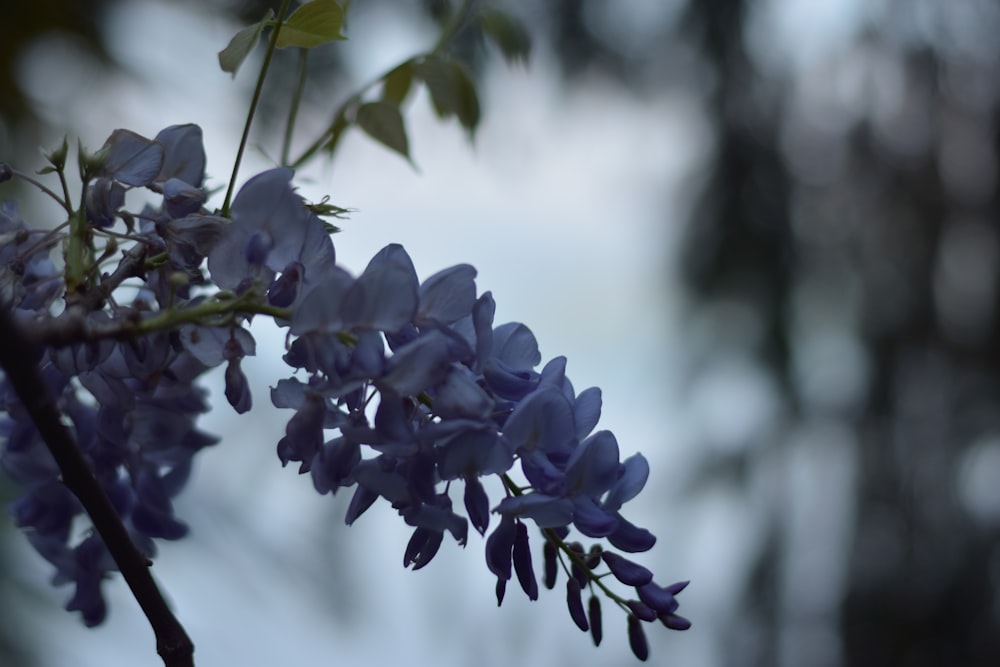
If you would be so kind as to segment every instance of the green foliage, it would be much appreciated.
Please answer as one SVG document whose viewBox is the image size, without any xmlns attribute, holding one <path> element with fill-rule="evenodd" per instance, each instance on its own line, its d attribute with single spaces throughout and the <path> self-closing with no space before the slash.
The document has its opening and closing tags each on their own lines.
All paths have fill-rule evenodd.
<svg viewBox="0 0 1000 667">
<path fill-rule="evenodd" d="M 284 23 L 278 35 L 276 46 L 280 48 L 294 46 L 309 48 L 333 41 L 347 39 L 341 32 L 344 20 L 344 10 L 335 0 L 310 0 L 297 8 Z"/>
<path fill-rule="evenodd" d="M 218 57 L 221 69 L 235 77 L 237 70 L 258 43 L 264 26 L 273 21 L 274 11 L 269 9 L 262 20 L 239 31 L 231 40 L 224 50 L 219 52 Z"/>
<path fill-rule="evenodd" d="M 370 136 L 386 146 L 409 159 L 409 152 L 408 139 L 400 110 L 397 105 L 384 101 L 376 101 L 363 104 L 356 110 L 355 123 Z"/>
<path fill-rule="evenodd" d="M 508 63 L 524 63 L 530 55 L 531 47 L 530 36 L 522 23 L 506 13 L 492 8 L 484 8 L 477 15 L 477 21 L 482 31 L 499 49 Z"/>
<path fill-rule="evenodd" d="M 382 99 L 398 106 L 404 102 L 412 87 L 413 77 L 414 65 L 412 60 L 407 60 L 388 72 L 383 78 Z"/>
<path fill-rule="evenodd" d="M 283 23 L 276 42 L 276 48 L 285 48 L 291 46 L 310 48 L 333 41 L 347 39 L 341 32 L 344 21 L 344 9 L 334 0 L 311 0 L 299 6 Z M 235 76 L 238 69 L 259 42 L 263 29 L 268 26 L 274 26 L 275 13 L 269 9 L 262 20 L 244 28 L 238 32 L 218 55 L 221 69 Z"/>
<path fill-rule="evenodd" d="M 427 87 L 435 110 L 440 118 L 446 118 L 455 115 L 463 126 L 472 134 L 475 130 L 480 119 L 480 107 L 475 86 L 465 66 L 459 61 L 441 56 L 431 55 L 415 66 L 415 76 L 423 80 Z"/>
<path fill-rule="evenodd" d="M 481 118 L 480 100 L 473 79 L 464 63 L 448 54 L 448 47 L 457 35 L 467 29 L 477 30 L 498 47 L 508 62 L 523 62 L 530 54 L 530 37 L 522 23 L 503 12 L 488 8 L 472 11 L 472 1 L 466 0 L 443 25 L 441 35 L 431 49 L 408 58 L 362 87 L 332 111 L 330 124 L 297 159 L 290 160 L 288 155 L 301 88 L 294 93 L 282 153 L 282 163 L 297 168 L 321 151 L 333 155 L 345 130 L 354 124 L 372 138 L 412 162 L 402 107 L 416 86 L 424 83 L 436 115 L 442 119 L 455 117 L 472 138 Z M 241 30 L 219 55 L 220 64 L 225 71 L 234 73 L 258 42 L 264 26 L 282 24 L 271 49 L 292 46 L 307 48 L 346 38 L 342 33 L 348 1 L 341 4 L 334 0 L 310 0 L 301 5 L 284 20 L 270 12 L 259 22 Z"/>
</svg>

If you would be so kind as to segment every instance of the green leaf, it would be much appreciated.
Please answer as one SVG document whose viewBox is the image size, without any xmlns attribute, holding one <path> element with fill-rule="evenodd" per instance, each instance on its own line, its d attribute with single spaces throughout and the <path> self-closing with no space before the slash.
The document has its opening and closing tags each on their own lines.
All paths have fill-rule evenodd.
<svg viewBox="0 0 1000 667">
<path fill-rule="evenodd" d="M 384 101 L 376 101 L 363 104 L 357 110 L 354 121 L 369 135 L 389 148 L 409 159 L 408 140 L 401 113 L 394 104 Z"/>
<path fill-rule="evenodd" d="M 349 214 L 356 210 L 338 206 L 329 202 L 330 198 L 327 194 L 320 202 L 312 203 L 305 203 L 305 207 L 312 212 L 321 217 L 331 217 L 341 219 L 347 219 Z M 335 231 L 340 231 L 339 228 L 329 223 L 325 223 Z"/>
<path fill-rule="evenodd" d="M 430 93 L 432 102 L 439 117 L 444 118 L 454 115 L 458 117 L 461 124 L 471 132 L 474 131 L 480 119 L 480 107 L 475 86 L 465 67 L 459 61 L 432 56 L 427 58 L 416 66 L 414 74 L 425 82 Z"/>
<path fill-rule="evenodd" d="M 347 39 L 341 32 L 344 20 L 344 11 L 335 0 L 310 0 L 297 8 L 283 24 L 279 32 L 276 45 L 278 49 L 290 46 L 309 48 L 332 41 Z"/>
<path fill-rule="evenodd" d="M 413 73 L 413 64 L 412 59 L 402 63 L 389 72 L 383 79 L 382 99 L 398 106 L 404 101 L 412 87 Z"/>
<path fill-rule="evenodd" d="M 512 64 L 526 61 L 530 55 L 531 47 L 531 41 L 529 33 L 521 22 L 504 12 L 494 9 L 488 8 L 480 11 L 477 17 L 480 26 L 484 33 L 500 50 L 507 62 Z"/>
<path fill-rule="evenodd" d="M 226 48 L 219 52 L 218 57 L 220 66 L 223 71 L 230 73 L 235 77 L 237 70 L 257 44 L 264 26 L 274 18 L 274 12 L 270 8 L 262 20 L 239 31 L 230 41 Z"/>
</svg>

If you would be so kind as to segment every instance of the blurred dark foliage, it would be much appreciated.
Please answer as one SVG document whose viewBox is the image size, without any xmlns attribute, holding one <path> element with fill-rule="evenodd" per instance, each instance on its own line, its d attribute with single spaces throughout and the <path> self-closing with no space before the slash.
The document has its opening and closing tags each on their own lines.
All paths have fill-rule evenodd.
<svg viewBox="0 0 1000 667">
<path fill-rule="evenodd" d="M 995 513 L 981 517 L 963 498 L 969 470 L 986 443 L 995 448 L 1000 426 L 1000 230 L 998 226 L 997 165 L 1000 148 L 1000 11 L 992 2 L 890 2 L 823 68 L 803 74 L 777 69 L 749 45 L 752 14 L 763 5 L 743 0 L 689 2 L 677 18 L 659 27 L 641 62 L 605 33 L 614 31 L 603 3 L 561 0 L 552 38 L 570 77 L 598 68 L 638 90 L 679 85 L 701 93 L 714 130 L 713 146 L 681 252 L 682 277 L 696 311 L 734 303 L 753 315 L 742 334 L 746 353 L 769 373 L 782 403 L 776 439 L 783 439 L 802 423 L 833 422 L 851 433 L 842 446 L 854 448 L 853 516 L 838 610 L 813 620 L 837 639 L 808 646 L 808 625 L 788 603 L 788 520 L 765 521 L 732 630 L 729 665 L 1000 665 L 1000 534 Z M 724 481 L 752 494 L 755 471 L 789 452 L 779 444 L 754 442 L 732 451 L 707 455 L 696 488 Z M 825 381 L 829 368 L 812 366 L 804 348 L 829 332 L 848 339 L 860 352 L 832 362 L 860 366 L 861 384 L 848 390 Z M 698 74 L 686 79 L 678 61 Z"/>
<path fill-rule="evenodd" d="M 100 29 L 105 10 L 114 0 L 89 0 L 82 2 L 74 0 L 40 0 L 36 2 L 20 2 L 6 3 L 4 9 L 4 19 L 0 24 L 0 118 L 13 126 L 32 117 L 33 111 L 31 104 L 17 80 L 17 65 L 26 48 L 38 39 L 51 34 L 59 34 L 82 43 L 86 49 L 107 65 L 111 63 L 106 51 Z"/>
<path fill-rule="evenodd" d="M 681 253 L 684 279 L 695 310 L 735 302 L 754 315 L 744 332 L 747 353 L 767 371 L 780 394 L 783 421 L 776 438 L 817 417 L 847 430 L 855 468 L 846 575 L 836 609 L 820 617 L 837 641 L 800 650 L 791 662 L 784 641 L 801 626 L 787 605 L 788 540 L 782 520 L 766 521 L 739 604 L 728 663 L 734 665 L 1000 665 L 1000 553 L 996 517 L 985 521 L 962 502 L 962 471 L 982 442 L 1000 433 L 1000 377 L 997 158 L 1000 148 L 1000 15 L 994 2 L 890 1 L 828 67 L 799 78 L 759 60 L 747 40 L 749 19 L 764 4 L 741 0 L 677 3 L 637 24 L 624 21 L 625 4 L 591 0 L 558 0 L 538 6 L 509 1 L 506 8 L 530 22 L 537 40 L 548 42 L 570 81 L 595 71 L 615 77 L 638 94 L 665 87 L 680 88 L 702 100 L 715 135 Z M 55 29 L 76 39 L 109 65 L 99 28 L 102 14 L 115 0 L 49 1 L 11 4 L 0 26 L 0 120 L 10 134 L 38 123 L 13 74 L 19 53 L 38 36 Z M 823 369 L 811 367 L 807 337 L 828 333 L 846 337 L 859 351 L 862 383 L 849 391 L 824 390 Z M 753 473 L 778 445 L 756 444 L 707 458 L 700 484 L 707 486 L 721 478 L 751 494 Z M 214 2 L 241 22 L 256 21 L 273 2 Z M 455 48 L 474 64 L 484 60 L 475 35 L 463 35 Z M 446 0 L 419 2 L 429 21 L 442 20 L 450 5 Z M 836 95 L 846 70 L 856 83 L 847 103 Z M 321 68 L 327 77 L 340 70 L 334 48 Z M 292 73 L 293 57 L 274 63 Z M 390 0 L 370 4 L 392 8 Z"/>
<path fill-rule="evenodd" d="M 781 387 L 789 423 L 821 415 L 851 429 L 857 449 L 852 546 L 838 619 L 841 659 L 847 665 L 1000 665 L 1000 623 L 997 591 L 998 535 L 996 523 L 977 521 L 960 501 L 961 468 L 973 446 L 996 434 L 1000 421 L 1000 354 L 997 299 L 997 172 L 1000 42 L 976 37 L 998 34 L 1000 14 L 985 3 L 891 3 L 890 19 L 867 26 L 837 64 L 868 72 L 867 89 L 854 102 L 857 106 L 835 133 L 796 104 L 795 90 L 754 62 L 746 43 L 746 17 L 753 3 L 732 0 L 689 5 L 683 32 L 698 43 L 717 80 L 708 98 L 718 141 L 684 251 L 686 280 L 699 301 L 741 300 L 756 314 L 764 335 L 753 351 Z M 861 344 L 866 365 L 865 383 L 845 405 L 823 405 L 804 390 L 794 353 L 803 342 L 801 293 L 856 293 L 849 333 Z M 734 665 L 782 663 L 779 569 L 789 565 L 779 520 L 762 543 L 742 603 L 756 635 L 751 653 L 730 656 Z M 805 652 L 795 664 L 838 664 L 838 657 Z M 807 304 L 811 310 L 836 309 L 823 301 Z M 733 457 L 754 457 L 760 453 L 751 447 Z M 890 97 L 880 109 L 874 99 Z"/>
</svg>

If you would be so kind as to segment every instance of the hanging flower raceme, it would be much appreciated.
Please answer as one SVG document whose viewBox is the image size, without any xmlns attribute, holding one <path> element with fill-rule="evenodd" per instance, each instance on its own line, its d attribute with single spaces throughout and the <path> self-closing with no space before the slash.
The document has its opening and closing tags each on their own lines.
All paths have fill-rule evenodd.
<svg viewBox="0 0 1000 667">
<path fill-rule="evenodd" d="M 469 542 L 469 525 L 485 539 L 485 565 L 497 578 L 498 603 L 513 577 L 531 600 L 540 594 L 532 556 L 532 535 L 543 556 L 543 585 L 552 589 L 564 570 L 570 618 L 599 644 L 603 635 L 599 596 L 606 596 L 626 614 L 630 645 L 642 660 L 648 653 L 642 623 L 659 620 L 669 629 L 687 629 L 675 598 L 687 582 L 660 586 L 649 569 L 623 556 L 652 549 L 656 537 L 626 519 L 623 507 L 643 490 L 650 468 L 641 453 L 622 458 L 616 437 L 608 430 L 596 430 L 601 412 L 600 389 L 575 390 L 566 373 L 567 359 L 557 356 L 543 365 L 536 338 L 524 323 L 495 324 L 492 293 L 477 291 L 475 267 L 460 263 L 421 281 L 404 247 L 388 244 L 355 276 L 339 266 L 326 226 L 292 188 L 293 170 L 279 167 L 250 178 L 236 196 L 227 217 L 205 209 L 204 156 L 199 127 L 184 125 L 166 128 L 152 140 L 118 129 L 96 156 L 84 156 L 87 191 L 81 226 L 56 234 L 30 229 L 6 203 L 0 210 L 0 300 L 18 322 L 36 327 L 44 347 L 38 366 L 79 447 L 137 546 L 151 558 L 155 539 L 181 539 L 188 529 L 173 513 L 172 500 L 185 486 L 196 452 L 218 441 L 195 426 L 209 405 L 197 379 L 211 368 L 224 365 L 225 397 L 239 414 L 249 410 L 254 397 L 240 362 L 257 350 L 247 325 L 251 317 L 268 316 L 288 330 L 283 358 L 295 374 L 275 382 L 269 394 L 275 406 L 293 411 L 276 449 L 282 466 L 294 461 L 321 494 L 352 490 L 346 521 L 352 524 L 381 497 L 414 529 L 401 561 L 417 570 L 430 564 L 448 535 L 463 547 Z M 100 623 L 107 612 L 100 585 L 116 566 L 96 533 L 77 541 L 81 507 L 67 487 L 20 399 L 5 378 L 0 383 L 0 465 L 23 487 L 10 512 L 38 552 L 56 567 L 55 583 L 76 585 L 67 608 L 80 611 L 87 625 Z M 49 256 L 62 234 L 88 240 L 83 257 L 119 263 L 111 270 L 66 281 Z M 125 210 L 125 194 L 140 187 L 159 198 L 139 211 Z M 504 495 L 490 499 L 482 478 L 498 477 Z M 598 541 L 586 550 L 574 535 Z"/>
</svg>

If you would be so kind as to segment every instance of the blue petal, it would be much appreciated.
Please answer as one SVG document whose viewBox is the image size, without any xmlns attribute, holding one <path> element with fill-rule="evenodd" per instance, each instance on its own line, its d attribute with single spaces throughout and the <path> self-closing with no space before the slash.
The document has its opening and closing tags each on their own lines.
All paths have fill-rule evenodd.
<svg viewBox="0 0 1000 667">
<path fill-rule="evenodd" d="M 513 462 L 513 455 L 493 430 L 488 428 L 472 429 L 467 428 L 452 436 L 439 446 L 438 473 L 443 480 L 448 480 L 478 475 L 496 474 L 509 470 Z"/>
<path fill-rule="evenodd" d="M 489 570 L 501 580 L 509 580 L 511 576 L 512 550 L 516 531 L 513 517 L 504 515 L 501 520 L 500 524 L 487 539 L 486 550 L 486 559 Z"/>
<path fill-rule="evenodd" d="M 414 321 L 421 326 L 430 323 L 448 325 L 470 314 L 476 301 L 474 279 L 476 275 L 476 269 L 467 263 L 446 269 L 431 276 L 419 286 L 419 307 Z"/>
<path fill-rule="evenodd" d="M 388 361 L 388 372 L 380 381 L 380 386 L 386 386 L 400 395 L 414 395 L 431 388 L 444 378 L 452 357 L 450 340 L 438 330 L 434 330 L 399 349 Z"/>
<path fill-rule="evenodd" d="M 239 359 L 232 359 L 228 362 L 225 374 L 225 395 L 228 401 L 238 414 L 242 414 L 250 410 L 252 406 L 252 398 L 247 378 L 241 369 Z"/>
<path fill-rule="evenodd" d="M 209 367 L 217 366 L 224 361 L 223 351 L 226 343 L 230 336 L 229 328 L 205 326 L 191 324 L 182 327 L 179 336 L 184 349 L 197 359 L 201 363 Z"/>
<path fill-rule="evenodd" d="M 301 200 L 292 189 L 290 181 L 294 172 L 290 169 L 282 167 L 265 171 L 247 181 L 235 198 L 230 211 L 234 226 L 243 230 L 250 238 L 255 232 L 263 234 L 273 240 L 266 258 L 266 264 L 272 271 L 279 271 L 293 261 L 299 259 L 309 228 L 312 215 L 303 205 Z"/>
<path fill-rule="evenodd" d="M 573 519 L 574 506 L 572 501 L 567 498 L 554 497 L 536 493 L 523 494 L 525 495 L 504 498 L 495 510 L 506 516 L 515 516 L 531 518 L 540 528 L 548 528 L 568 525 Z"/>
<path fill-rule="evenodd" d="M 619 527 L 607 537 L 611 544 L 619 549 L 628 553 L 634 553 L 647 551 L 653 547 L 656 541 L 656 537 L 647 530 L 635 526 L 619 516 Z"/>
<path fill-rule="evenodd" d="M 250 237 L 250 233 L 230 223 L 221 227 L 219 236 L 210 249 L 208 256 L 208 268 L 213 282 L 222 289 L 235 290 L 246 277 L 250 275 L 251 269 L 245 257 L 245 249 Z"/>
<path fill-rule="evenodd" d="M 635 588 L 641 601 L 648 606 L 658 612 L 670 613 L 677 609 L 678 606 L 673 595 L 655 583 L 650 582 Z"/>
<path fill-rule="evenodd" d="M 619 510 L 623 504 L 636 496 L 643 488 L 648 478 L 649 472 L 649 466 L 647 461 L 640 453 L 636 453 L 623 463 L 623 474 L 612 486 L 602 505 L 606 510 L 615 512 Z"/>
<path fill-rule="evenodd" d="M 409 526 L 420 527 L 439 532 L 448 530 L 459 543 L 464 545 L 467 539 L 467 520 L 451 510 L 451 503 L 447 496 L 439 496 L 435 500 L 435 504 L 423 503 L 415 508 L 403 513 L 404 519 Z"/>
<path fill-rule="evenodd" d="M 502 325 L 494 329 L 493 336 L 493 356 L 513 370 L 529 370 L 534 368 L 541 362 L 541 357 L 534 334 L 523 324 L 514 322 Z"/>
<path fill-rule="evenodd" d="M 310 463 L 323 442 L 323 422 L 325 414 L 325 407 L 322 397 L 313 393 L 308 393 L 300 407 L 286 425 L 286 435 L 279 440 L 277 447 L 278 454 L 283 466 L 292 461 Z"/>
<path fill-rule="evenodd" d="M 620 522 L 617 516 L 610 514 L 599 508 L 591 498 L 577 495 L 574 499 L 574 507 L 573 524 L 580 532 L 589 537 L 597 538 L 606 537 L 617 530 Z"/>
<path fill-rule="evenodd" d="M 103 166 L 103 173 L 126 185 L 137 186 L 145 186 L 152 182 L 160 171 L 164 156 L 164 147 L 160 143 L 154 142 L 128 130 L 117 129 L 113 132 L 102 149 L 108 151 Z"/>
<path fill-rule="evenodd" d="M 317 454 L 317 460 L 313 462 L 310 470 L 315 489 L 321 494 L 336 490 L 340 486 L 346 485 L 352 475 L 354 468 L 361 460 L 359 444 L 340 437 L 327 442 Z"/>
<path fill-rule="evenodd" d="M 224 218 L 217 216 L 196 214 L 169 221 L 167 226 L 169 237 L 194 249 L 199 255 L 206 256 L 214 244 L 220 237 L 225 226 L 230 223 Z"/>
<path fill-rule="evenodd" d="M 620 465 L 618 444 L 613 434 L 609 431 L 599 431 L 576 448 L 567 463 L 566 474 L 568 492 L 584 494 L 591 497 L 603 495 L 618 478 Z"/>
<path fill-rule="evenodd" d="M 355 326 L 387 331 L 396 331 L 411 322 L 417 306 L 418 280 L 412 262 L 403 247 L 397 244 L 391 244 L 378 253 L 370 262 L 363 273 L 345 297 L 342 313 L 349 326 Z"/>
<path fill-rule="evenodd" d="M 574 410 L 577 438 L 581 441 L 586 438 L 597 424 L 601 415 L 602 403 L 602 395 L 599 387 L 591 387 L 580 393 L 575 399 Z"/>
<path fill-rule="evenodd" d="M 411 499 L 406 480 L 401 474 L 393 470 L 386 470 L 378 459 L 369 459 L 360 462 L 355 468 L 354 476 L 358 483 L 386 499 L 394 505 L 406 505 Z"/>
<path fill-rule="evenodd" d="M 537 581 L 534 574 L 527 530 L 525 523 L 517 522 L 515 539 L 513 544 L 512 557 L 515 572 L 523 589 L 530 600 L 536 600 L 538 596 L 538 590 Z"/>
<path fill-rule="evenodd" d="M 551 386 L 564 391 L 572 401 L 573 397 L 571 384 L 569 386 L 570 392 L 566 393 L 565 389 L 569 382 L 565 376 L 565 371 L 567 360 L 565 356 L 558 356 L 548 361 L 543 368 L 539 375 L 539 386 Z"/>
<path fill-rule="evenodd" d="M 308 386 L 295 378 L 286 378 L 278 381 L 277 386 L 271 388 L 271 396 L 272 404 L 278 408 L 286 408 L 299 409 L 304 402 L 308 390 Z"/>
<path fill-rule="evenodd" d="M 575 430 L 572 407 L 564 395 L 559 391 L 552 389 L 545 389 L 532 394 L 516 407 L 505 423 L 504 428 L 504 435 L 516 450 L 531 451 L 537 449 L 547 452 L 555 452 L 569 447 L 574 438 Z"/>
<path fill-rule="evenodd" d="M 443 539 L 443 532 L 430 530 L 421 527 L 416 529 L 407 545 L 404 555 L 404 568 L 412 564 L 414 571 L 422 568 L 430 562 L 439 549 Z"/>
<path fill-rule="evenodd" d="M 566 485 L 564 471 L 557 467 L 544 452 L 536 450 L 522 453 L 521 458 L 521 465 L 523 473 L 536 492 L 550 495 L 565 496 Z"/>
<path fill-rule="evenodd" d="M 303 269 L 302 265 L 296 261 L 283 268 L 280 276 L 271 283 L 267 290 L 267 300 L 270 305 L 282 308 L 291 306 L 298 297 L 300 292 Z"/>
<path fill-rule="evenodd" d="M 415 443 L 413 431 L 408 416 L 408 410 L 404 399 L 398 396 L 384 395 L 381 400 L 375 416 L 375 428 L 383 442 L 407 444 Z"/>
<path fill-rule="evenodd" d="M 118 211 L 125 204 L 125 188 L 118 182 L 108 178 L 99 178 L 89 185 L 86 195 L 86 214 L 89 221 L 97 227 L 109 227 L 113 225 Z"/>
<path fill-rule="evenodd" d="M 358 484 L 345 515 L 345 523 L 349 526 L 353 524 L 357 519 L 362 514 L 378 499 L 379 495 L 375 492 L 362 485 Z"/>
<path fill-rule="evenodd" d="M 490 395 L 479 386 L 464 366 L 453 366 L 434 396 L 433 406 L 435 414 L 446 419 L 467 417 L 473 419 L 487 419 L 494 409 L 494 402 Z"/>
<path fill-rule="evenodd" d="M 474 527 L 481 535 L 487 530 L 489 523 L 489 499 L 478 477 L 470 476 L 465 479 L 464 502 L 468 516 Z"/>
<path fill-rule="evenodd" d="M 519 401 L 537 388 L 538 384 L 538 374 L 530 370 L 515 371 L 496 359 L 488 359 L 482 368 L 482 373 L 490 389 L 501 398 L 514 401 Z"/>
<path fill-rule="evenodd" d="M 172 125 L 159 132 L 154 139 L 164 147 L 163 163 L 156 180 L 163 182 L 175 177 L 197 188 L 202 185 L 206 160 L 201 129 L 197 124 Z"/>
<path fill-rule="evenodd" d="M 315 215 L 310 215 L 306 224 L 306 228 L 299 260 L 306 268 L 305 279 L 307 286 L 324 280 L 325 272 L 335 269 L 335 249 L 332 241 L 321 220 Z"/>
<path fill-rule="evenodd" d="M 336 266 L 333 270 L 329 271 L 324 282 L 316 284 L 302 296 L 300 301 L 294 309 L 290 329 L 291 334 L 302 335 L 311 332 L 335 332 L 345 328 L 341 312 L 341 307 L 345 296 L 355 280 L 345 271 Z"/>
<path fill-rule="evenodd" d="M 653 575 L 651 571 L 643 566 L 633 562 L 615 553 L 606 551 L 602 553 L 602 557 L 612 573 L 618 580 L 627 585 L 632 586 L 641 586 L 649 583 L 653 580 Z"/>
<path fill-rule="evenodd" d="M 490 292 L 485 292 L 475 303 L 472 313 L 472 321 L 476 338 L 476 361 L 474 370 L 481 372 L 493 348 L 493 331 L 492 327 L 495 311 L 495 303 Z"/>
<path fill-rule="evenodd" d="M 201 189 L 177 178 L 171 178 L 165 182 L 163 187 L 164 203 L 167 213 L 173 218 L 179 218 L 197 212 L 206 201 L 206 193 Z"/>
<path fill-rule="evenodd" d="M 567 601 L 568 609 L 572 619 L 581 630 L 585 632 L 589 629 L 587 617 L 584 611 L 581 594 L 582 590 L 581 585 L 575 578 L 570 577 L 567 582 Z"/>
</svg>

